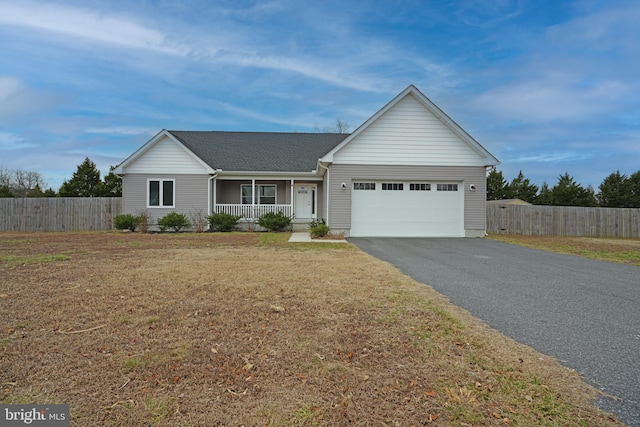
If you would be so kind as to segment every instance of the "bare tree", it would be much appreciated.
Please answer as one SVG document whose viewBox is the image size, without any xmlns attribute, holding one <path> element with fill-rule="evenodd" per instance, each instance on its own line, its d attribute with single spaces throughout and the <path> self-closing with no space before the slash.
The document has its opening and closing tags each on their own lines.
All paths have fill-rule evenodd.
<svg viewBox="0 0 640 427">
<path fill-rule="evenodd" d="M 317 132 L 328 133 L 349 133 L 350 129 L 350 125 L 346 122 L 342 121 L 339 117 L 338 119 L 337 117 L 335 125 L 331 126 L 324 126 L 321 131 L 316 125 L 315 129 Z"/>
<path fill-rule="evenodd" d="M 16 169 L 14 170 L 10 170 L 0 166 L 0 187 L 7 187 L 15 197 L 25 197 L 33 190 L 37 188 L 46 188 L 47 184 L 40 173 Z"/>
</svg>

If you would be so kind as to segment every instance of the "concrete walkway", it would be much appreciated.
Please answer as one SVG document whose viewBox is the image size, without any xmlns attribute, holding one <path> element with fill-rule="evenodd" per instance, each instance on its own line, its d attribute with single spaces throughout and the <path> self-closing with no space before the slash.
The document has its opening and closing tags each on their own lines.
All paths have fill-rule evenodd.
<svg viewBox="0 0 640 427">
<path fill-rule="evenodd" d="M 343 239 L 312 239 L 308 231 L 304 231 L 302 232 L 293 232 L 289 240 L 290 243 L 307 243 L 311 242 L 312 243 L 349 243 Z"/>
</svg>

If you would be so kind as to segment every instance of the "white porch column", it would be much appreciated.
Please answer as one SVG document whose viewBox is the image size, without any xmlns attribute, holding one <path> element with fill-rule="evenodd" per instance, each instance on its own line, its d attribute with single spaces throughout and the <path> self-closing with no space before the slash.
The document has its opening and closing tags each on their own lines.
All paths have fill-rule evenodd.
<svg viewBox="0 0 640 427">
<path fill-rule="evenodd" d="M 208 193 L 209 197 L 207 209 L 207 214 L 210 215 L 215 211 L 215 206 L 217 201 L 216 194 L 216 186 L 217 180 L 215 174 L 209 178 L 208 183 L 209 183 L 208 188 Z"/>
<path fill-rule="evenodd" d="M 291 192 L 290 198 L 291 212 L 290 216 L 293 215 L 295 219 L 294 204 L 294 179 L 291 179 L 290 182 L 290 194 Z"/>
<path fill-rule="evenodd" d="M 256 191 L 255 184 L 255 178 L 253 178 L 252 181 L 252 194 L 251 192 L 252 200 L 252 208 L 251 219 L 255 219 L 256 218 L 255 211 L 255 189 Z"/>
</svg>

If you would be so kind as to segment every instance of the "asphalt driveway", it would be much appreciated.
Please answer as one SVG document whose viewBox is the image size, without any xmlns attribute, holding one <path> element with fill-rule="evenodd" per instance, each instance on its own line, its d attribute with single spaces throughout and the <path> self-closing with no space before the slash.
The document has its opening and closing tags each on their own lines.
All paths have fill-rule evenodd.
<svg viewBox="0 0 640 427">
<path fill-rule="evenodd" d="M 586 381 L 613 398 L 601 398 L 597 403 L 600 408 L 613 413 L 630 426 L 640 426 L 640 268 L 545 252 L 486 239 L 350 238 L 351 242 L 366 252 L 392 264 L 417 281 L 428 284 L 450 299 L 452 303 L 465 309 L 506 335 L 558 360 L 582 374 Z"/>
</svg>

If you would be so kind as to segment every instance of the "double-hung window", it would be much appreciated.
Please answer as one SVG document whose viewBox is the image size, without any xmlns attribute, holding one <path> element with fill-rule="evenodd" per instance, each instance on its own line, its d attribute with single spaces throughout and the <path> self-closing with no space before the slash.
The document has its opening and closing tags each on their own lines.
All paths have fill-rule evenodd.
<svg viewBox="0 0 640 427">
<path fill-rule="evenodd" d="M 171 179 L 148 179 L 148 207 L 171 208 L 175 208 L 175 196 L 174 194 L 175 180 Z"/>
<path fill-rule="evenodd" d="M 254 194 L 255 198 L 255 204 L 263 205 L 276 204 L 277 202 L 277 192 L 276 185 L 256 185 Z M 241 186 L 241 192 L 242 204 L 252 204 L 252 185 L 246 184 Z"/>
</svg>

